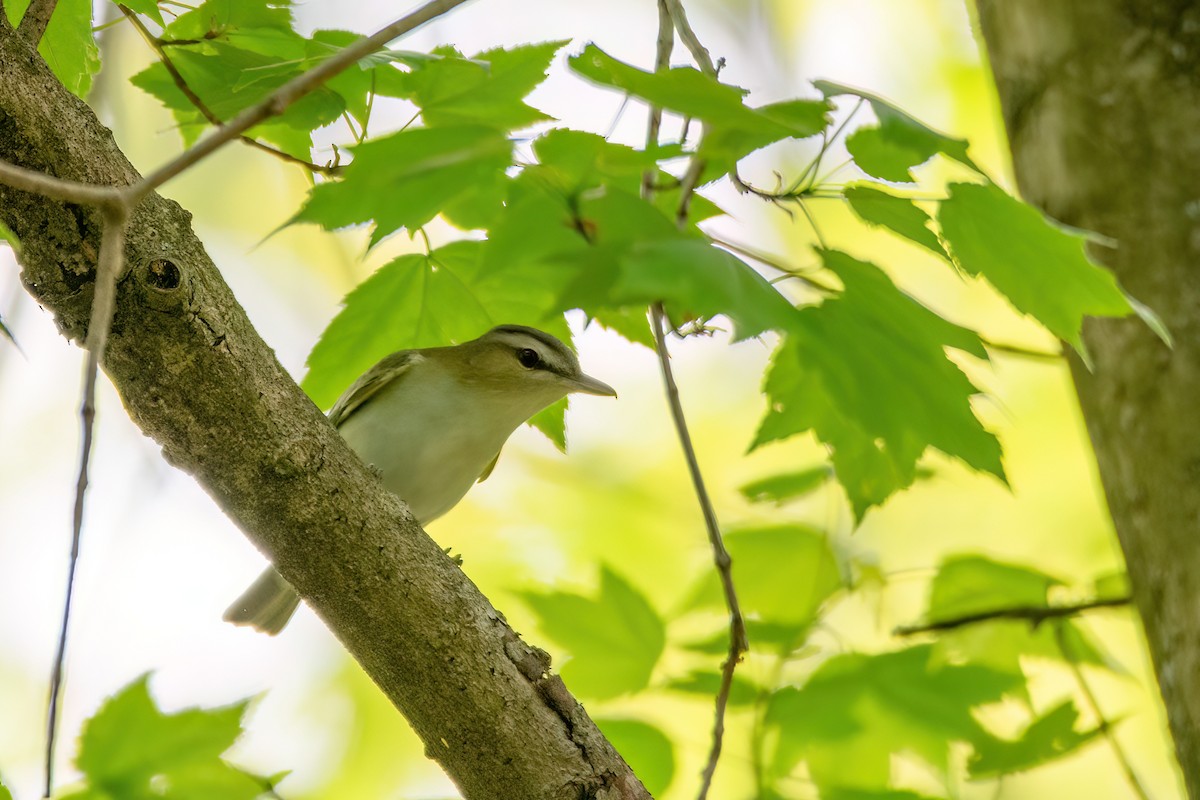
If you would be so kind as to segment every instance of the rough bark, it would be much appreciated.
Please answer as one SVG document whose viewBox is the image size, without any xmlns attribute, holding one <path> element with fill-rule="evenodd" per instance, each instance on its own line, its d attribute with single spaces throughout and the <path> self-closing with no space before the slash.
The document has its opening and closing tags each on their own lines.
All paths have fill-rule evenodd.
<svg viewBox="0 0 1200 800">
<path fill-rule="evenodd" d="M 1072 372 L 1095 451 L 1104 488 L 1128 568 L 1189 795 L 1200 799 L 1200 510 L 1200 275 L 1196 265 L 1200 244 L 1200 7 L 1188 0 L 978 0 L 979 15 L 1011 143 L 1016 176 L 1023 196 L 1063 222 L 1111 237 L 1111 246 L 1094 246 L 1094 256 L 1113 269 L 1128 292 L 1158 311 L 1176 338 L 1170 351 L 1136 320 L 1088 321 L 1083 337 L 1096 363 L 1090 372 L 1074 359 Z"/>
<path fill-rule="evenodd" d="M 153 194 L 133 214 L 126 243 L 127 270 L 119 280 L 117 305 L 103 366 L 136 424 L 161 444 L 166 460 L 193 475 L 309 602 L 404 715 L 467 798 L 648 798 L 647 792 L 556 676 L 549 675 L 547 655 L 524 644 L 483 596 L 351 451 L 281 367 L 254 329 L 191 230 L 189 214 L 175 203 Z M 0 13 L 0 159 L 67 179 L 106 185 L 129 185 L 137 174 L 91 110 L 61 86 L 23 36 L 15 35 Z M 22 280 L 39 303 L 53 312 L 64 336 L 81 343 L 85 335 L 101 228 L 98 212 L 0 186 L 0 217 L 22 241 Z"/>
</svg>

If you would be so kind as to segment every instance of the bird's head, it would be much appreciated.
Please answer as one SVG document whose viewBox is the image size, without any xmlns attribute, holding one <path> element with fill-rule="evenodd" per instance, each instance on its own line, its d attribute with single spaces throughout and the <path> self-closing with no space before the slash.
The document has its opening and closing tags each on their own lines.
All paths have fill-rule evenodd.
<svg viewBox="0 0 1200 800">
<path fill-rule="evenodd" d="M 471 380 L 487 388 L 521 398 L 539 409 L 571 393 L 581 393 L 616 397 L 616 391 L 606 384 L 582 372 L 577 357 L 562 341 L 544 331 L 520 325 L 502 325 L 492 329 L 479 338 L 461 346 Z"/>
</svg>

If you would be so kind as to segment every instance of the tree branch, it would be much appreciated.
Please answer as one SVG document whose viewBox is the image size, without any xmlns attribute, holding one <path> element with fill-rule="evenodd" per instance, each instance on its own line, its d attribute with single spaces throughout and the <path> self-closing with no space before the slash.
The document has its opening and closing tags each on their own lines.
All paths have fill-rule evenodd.
<svg viewBox="0 0 1200 800">
<path fill-rule="evenodd" d="M 1132 601 L 1129 596 L 1093 600 L 1077 604 L 1057 606 L 1016 606 L 986 611 L 914 625 L 896 627 L 892 633 L 897 636 L 910 636 L 923 633 L 944 631 L 984 622 L 999 620 L 1015 620 L 1028 622 L 1032 627 L 1036 627 L 1046 621 L 1073 616 L 1093 610 L 1128 606 Z"/>
<path fill-rule="evenodd" d="M 467 798 L 649 798 L 647 792 L 550 668 L 546 654 L 525 644 L 445 553 L 420 529 L 402 502 L 384 488 L 281 367 L 270 348 L 260 339 L 190 228 L 188 213 L 152 190 L 385 42 L 463 2 L 440 0 L 422 8 L 285 85 L 265 103 L 248 110 L 155 173 L 141 180 L 89 108 L 66 91 L 28 44 L 0 21 L 0 157 L 17 165 L 3 171 L 13 184 L 0 184 L 0 219 L 22 240 L 22 280 L 37 302 L 54 314 L 63 334 L 78 341 L 110 326 L 89 324 L 105 290 L 94 260 L 108 213 L 73 202 L 126 203 L 131 212 L 107 345 L 92 350 L 119 392 L 135 424 L 162 444 L 165 459 L 194 476 L 321 616 L 409 722 Z M 31 179 L 29 171 L 58 175 Z"/>
<path fill-rule="evenodd" d="M 56 7 L 57 0 L 31 0 L 18 27 L 18 34 L 22 36 L 36 48 L 43 36 Z"/>
</svg>

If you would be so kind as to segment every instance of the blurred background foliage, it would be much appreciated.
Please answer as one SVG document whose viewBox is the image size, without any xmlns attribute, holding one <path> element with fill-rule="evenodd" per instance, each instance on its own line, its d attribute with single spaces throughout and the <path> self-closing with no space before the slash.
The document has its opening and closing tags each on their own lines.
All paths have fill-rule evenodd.
<svg viewBox="0 0 1200 800">
<path fill-rule="evenodd" d="M 991 622 L 933 636 L 897 637 L 895 627 L 1013 605 L 1042 606 L 1120 595 L 1120 560 L 1064 364 L 997 353 L 990 369 L 962 362 L 982 394 L 973 408 L 1003 443 L 1008 487 L 935 452 L 925 457 L 917 484 L 866 514 L 860 525 L 810 436 L 798 437 L 745 454 L 766 407 L 759 387 L 771 348 L 757 339 L 728 346 L 720 333 L 671 343 L 689 421 L 731 551 L 755 649 L 738 671 L 714 797 L 891 798 L 1177 797 L 1180 793 L 1139 627 L 1128 609 L 1095 612 L 1063 623 Z M 572 316 L 582 363 L 621 392 L 617 403 L 583 399 L 567 413 L 568 456 L 531 429 L 518 432 L 491 478 L 430 530 L 521 632 L 551 651 L 566 680 L 657 797 L 689 798 L 708 752 L 717 669 L 725 651 L 724 606 L 651 353 Z M 169 729 L 136 679 L 150 670 L 152 694 L 166 709 L 250 703 L 183 719 L 212 731 L 206 751 L 215 760 L 245 727 L 226 759 L 270 780 L 282 797 L 442 798 L 454 791 L 405 724 L 309 611 L 275 640 L 224 625 L 219 613 L 261 566 L 261 558 L 188 477 L 171 470 L 125 417 L 111 389 L 104 393 L 70 657 L 59 774 L 125 780 L 95 771 L 112 739 L 84 733 L 77 765 L 74 735 L 122 685 L 133 686 L 104 709 Z M 22 291 L 11 264 L 0 272 L 0 318 L 22 349 L 0 342 L 0 668 L 0 774 L 19 799 L 37 792 L 45 689 L 61 595 L 76 452 L 75 409 L 80 357 Z M 755 104 L 816 95 L 807 82 L 820 77 L 869 88 L 942 131 L 970 139 L 972 160 L 1002 182 L 1008 168 L 992 89 L 960 0 L 744 0 L 695 0 L 688 7 L 705 44 L 728 60 L 721 79 L 751 89 Z M 196 228 L 263 336 L 295 377 L 344 295 L 383 264 L 423 246 L 400 234 L 367 251 L 367 230 L 327 234 L 310 225 L 285 227 L 310 185 L 307 173 L 249 148 L 232 146 L 169 185 L 166 193 L 194 212 Z M 529 42 L 570 39 L 530 104 L 574 127 L 640 143 L 645 116 L 567 72 L 565 58 L 593 40 L 615 57 L 647 67 L 653 61 L 654 3 L 617 0 L 598 12 L 540 0 L 480 0 L 403 40 L 408 51 L 451 43 L 464 53 Z M 839 201 L 809 205 L 828 244 L 882 264 L 920 300 L 995 340 L 1053 352 L 1058 343 L 984 285 L 955 275 L 930 251 L 864 225 Z M 143 172 L 179 151 L 179 125 L 156 100 L 128 83 L 155 58 L 128 23 L 115 23 L 98 36 L 102 64 L 88 98 Z M 712 196 L 731 214 L 710 229 L 803 266 L 814 261 L 812 227 L 726 187 Z M 299 29 L 375 30 L 396 12 L 379 1 L 344 7 L 316 2 L 294 8 Z M 743 171 L 769 186 L 773 169 L 792 176 L 812 157 L 812 143 L 785 143 L 750 157 Z M 962 176 L 945 161 L 920 168 L 922 186 Z M 379 108 L 374 132 L 404 125 L 404 109 Z M 426 228 L 435 247 L 458 236 L 437 220 Z M 334 157 L 318 133 L 315 160 Z M 115 7 L 102 3 L 97 19 L 116 21 Z"/>
</svg>

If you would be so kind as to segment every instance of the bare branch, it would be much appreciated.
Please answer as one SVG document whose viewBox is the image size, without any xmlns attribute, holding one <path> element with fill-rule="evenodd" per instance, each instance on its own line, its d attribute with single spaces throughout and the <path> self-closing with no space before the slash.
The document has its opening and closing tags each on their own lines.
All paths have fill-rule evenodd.
<svg viewBox="0 0 1200 800">
<path fill-rule="evenodd" d="M 649 311 L 668 403 L 701 510 L 730 616 L 730 643 L 715 701 L 714 720 L 710 752 L 701 776 L 698 800 L 707 798 L 723 746 L 724 721 L 736 667 L 749 647 L 744 621 L 732 576 L 732 560 L 725 546 L 712 502 L 708 494 L 683 411 L 678 388 L 675 381 L 665 338 L 666 315 L 661 303 L 655 303 Z M 715 76 L 717 70 L 689 26 L 680 0 L 658 0 L 659 19 L 655 71 L 667 69 L 674 42 L 673 30 L 678 30 L 682 39 L 709 74 Z M 691 200 L 705 166 L 705 161 L 694 155 L 680 183 L 681 194 L 675 222 L 681 229 L 687 224 Z M 651 106 L 646 141 L 647 151 L 658 144 L 662 115 L 661 107 Z M 657 173 L 649 170 L 643 177 L 642 194 L 647 200 L 655 192 Z"/>
<path fill-rule="evenodd" d="M 118 203 L 110 203 L 104 207 L 104 224 L 90 320 L 85 345 L 87 352 L 81 408 L 81 451 L 74 503 L 71 544 L 62 616 L 51 676 L 47 717 L 47 731 L 45 755 L 45 798 L 51 798 L 53 791 L 53 767 L 59 703 L 75 579 L 79 557 L 90 457 L 92 451 L 95 415 L 95 394 L 99 363 L 107 339 L 114 307 L 116 282 L 124 267 L 124 243 L 128 214 L 126 207 Z"/>
<path fill-rule="evenodd" d="M 676 30 L 683 42 L 702 71 L 711 77 L 716 78 L 718 73 L 718 67 L 714 64 L 708 51 L 700 42 L 694 31 L 691 27 L 681 0 L 666 0 L 668 8 Z"/>
<path fill-rule="evenodd" d="M 18 34 L 35 46 L 40 42 L 56 7 L 57 0 L 32 0 L 20 22 L 17 30 Z"/>
<path fill-rule="evenodd" d="M 98 186 L 79 182 L 62 180 L 47 174 L 0 161 L 0 182 L 21 190 L 35 193 L 58 200 L 67 202 L 94 205 L 101 205 L 121 201 L 121 192 L 120 188 Z"/>
<path fill-rule="evenodd" d="M 910 636 L 923 633 L 944 631 L 984 622 L 999 620 L 1011 620 L 1024 621 L 1035 627 L 1048 620 L 1063 618 L 1098 609 L 1125 607 L 1133 601 L 1130 596 L 1098 599 L 1077 604 L 1056 606 L 1016 606 L 986 611 L 914 625 L 896 627 L 892 633 L 897 636 Z"/>
</svg>

